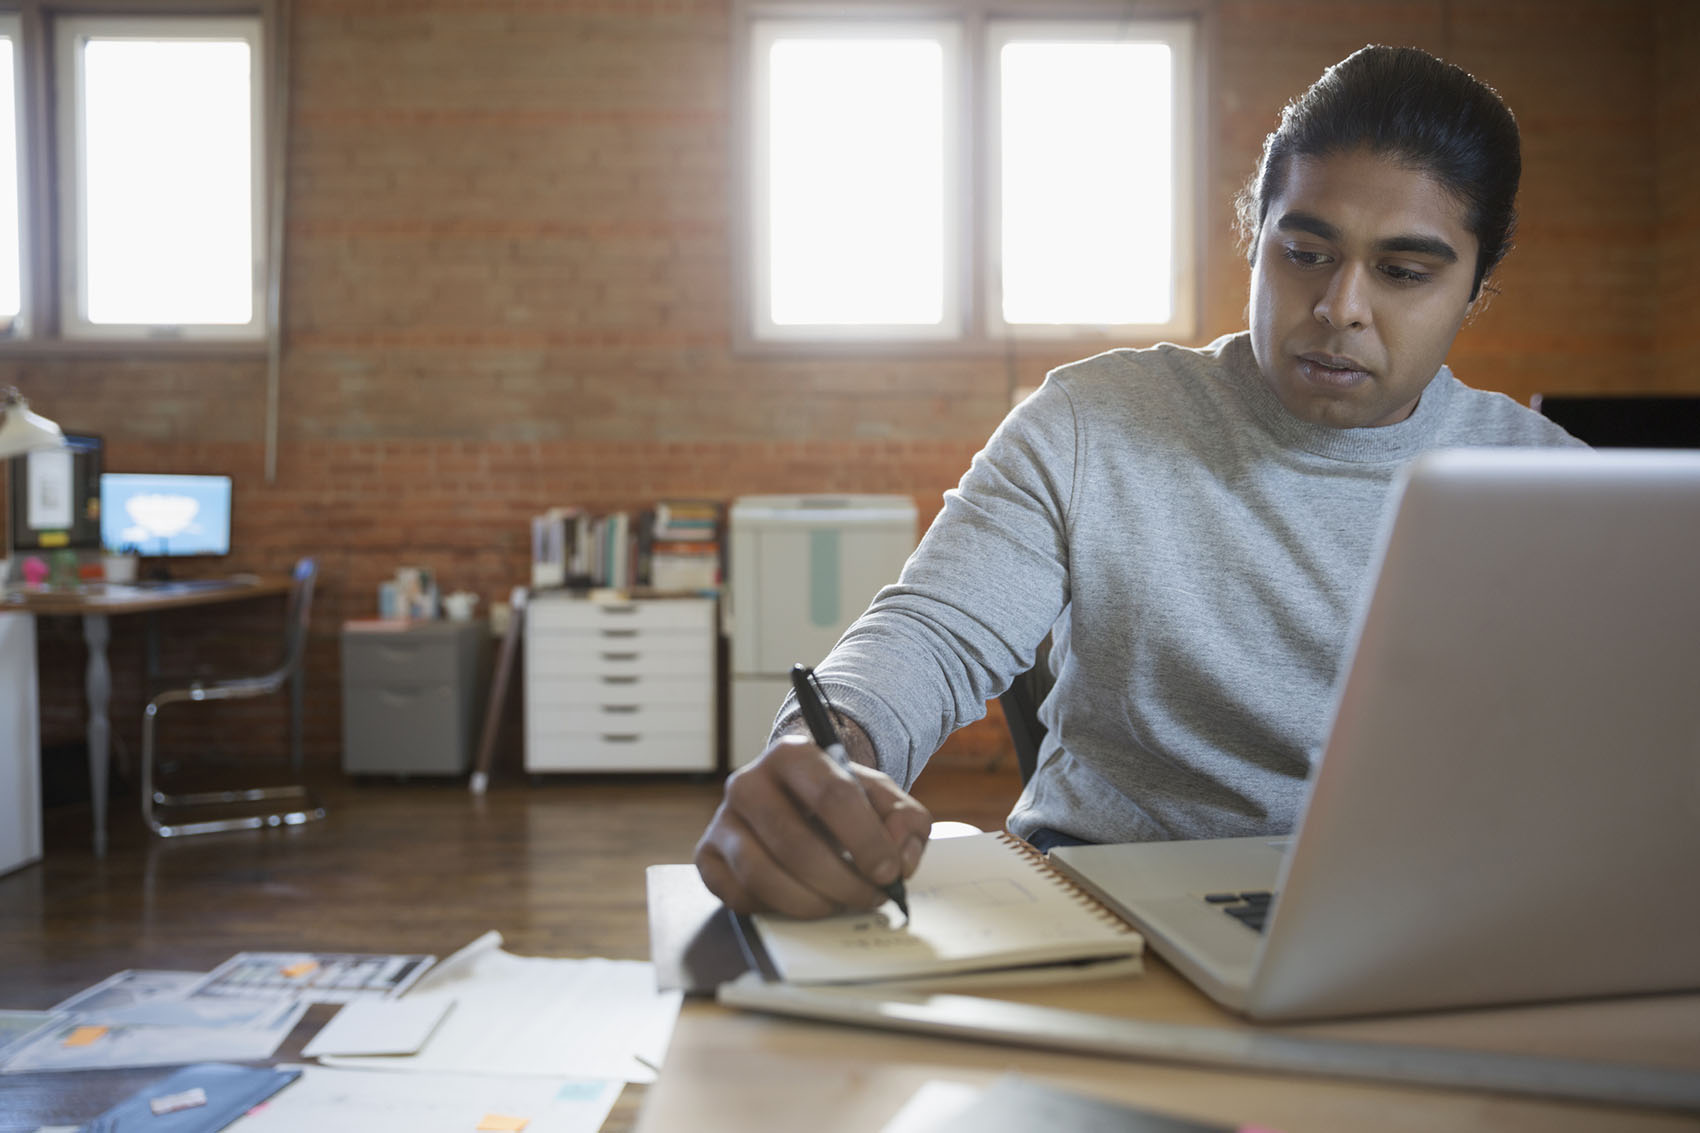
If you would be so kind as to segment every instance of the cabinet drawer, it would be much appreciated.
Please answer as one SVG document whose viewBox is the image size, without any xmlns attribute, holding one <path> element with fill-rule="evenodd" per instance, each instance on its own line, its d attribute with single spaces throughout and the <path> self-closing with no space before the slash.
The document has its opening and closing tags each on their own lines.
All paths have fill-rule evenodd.
<svg viewBox="0 0 1700 1133">
<path fill-rule="evenodd" d="M 450 685 L 424 685 L 420 686 L 376 686 L 357 689 L 345 698 L 343 721 L 343 770 L 349 773 L 420 773 L 459 774 L 470 765 L 473 724 L 471 709 Z"/>
<path fill-rule="evenodd" d="M 453 636 L 425 633 L 394 633 L 390 634 L 348 633 L 342 636 L 342 661 L 344 682 L 361 684 L 451 682 L 457 679 L 461 649 L 459 641 Z"/>
<path fill-rule="evenodd" d="M 564 771 L 592 772 L 655 771 L 713 771 L 716 762 L 712 733 L 706 730 L 687 732 L 586 731 L 558 732 L 527 727 L 526 770 L 533 772 Z"/>
<path fill-rule="evenodd" d="M 713 622 L 713 601 L 700 599 L 646 600 L 621 602 L 543 597 L 533 600 L 527 609 L 528 629 L 537 631 L 562 630 L 623 631 L 642 630 L 665 631 L 692 630 L 711 631 Z"/>
<path fill-rule="evenodd" d="M 648 644 L 596 644 L 589 648 L 547 648 L 540 642 L 527 657 L 530 673 L 539 679 L 617 676 L 657 677 L 670 676 L 708 676 L 712 670 L 712 654 L 707 640 L 686 639 L 686 647 L 658 648 Z"/>
<path fill-rule="evenodd" d="M 566 678 L 531 684 L 527 699 L 527 710 L 557 706 L 595 707 L 603 704 L 634 705 L 659 708 L 679 704 L 712 704 L 714 699 L 714 682 L 706 673 L 692 676 L 629 677 L 616 675 Z"/>
<path fill-rule="evenodd" d="M 691 732 L 701 735 L 709 734 L 712 726 L 712 709 L 707 702 L 652 705 L 612 701 L 591 705 L 561 704 L 536 707 L 528 711 L 528 722 L 540 732 L 577 732 L 624 735 L 635 733 L 646 734 L 657 732 Z"/>
</svg>

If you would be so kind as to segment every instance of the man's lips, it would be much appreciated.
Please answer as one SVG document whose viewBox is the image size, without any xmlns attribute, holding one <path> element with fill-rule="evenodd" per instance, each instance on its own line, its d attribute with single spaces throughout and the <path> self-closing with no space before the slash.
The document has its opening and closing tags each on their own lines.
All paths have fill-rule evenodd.
<svg viewBox="0 0 1700 1133">
<path fill-rule="evenodd" d="M 1299 368 L 1307 380 L 1319 384 L 1335 386 L 1350 386 L 1366 380 L 1370 377 L 1369 369 L 1355 358 L 1318 352 L 1308 352 L 1298 356 Z"/>
</svg>

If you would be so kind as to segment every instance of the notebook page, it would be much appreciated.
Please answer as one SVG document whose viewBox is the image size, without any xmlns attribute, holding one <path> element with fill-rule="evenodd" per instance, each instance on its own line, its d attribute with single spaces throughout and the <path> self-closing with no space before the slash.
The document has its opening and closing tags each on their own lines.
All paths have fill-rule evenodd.
<svg viewBox="0 0 1700 1133">
<path fill-rule="evenodd" d="M 1131 927 L 1051 870 L 1034 851 L 1006 834 L 995 832 L 933 841 L 906 887 L 911 914 L 907 924 L 890 904 L 885 909 L 809 921 L 764 914 L 752 917 L 773 963 L 785 980 L 797 983 L 865 982 L 1141 953 L 1142 939 Z"/>
</svg>

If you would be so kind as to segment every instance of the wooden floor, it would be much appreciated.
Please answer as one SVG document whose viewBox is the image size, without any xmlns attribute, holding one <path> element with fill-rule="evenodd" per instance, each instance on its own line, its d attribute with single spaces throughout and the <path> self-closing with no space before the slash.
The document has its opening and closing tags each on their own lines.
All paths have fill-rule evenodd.
<svg viewBox="0 0 1700 1133">
<path fill-rule="evenodd" d="M 299 828 L 211 835 L 166 841 L 148 837 L 130 800 L 114 800 L 109 855 L 97 861 L 89 849 L 88 808 L 73 805 L 48 812 L 45 861 L 0 878 L 0 1009 L 42 1009 L 125 967 L 206 971 L 239 950 L 426 952 L 444 956 L 491 928 L 501 931 L 511 952 L 528 955 L 648 959 L 643 868 L 653 863 L 690 861 L 692 847 L 719 799 L 719 780 L 663 777 L 583 777 L 494 783 L 484 799 L 470 797 L 463 782 L 354 783 L 332 776 L 320 791 L 330 813 L 326 821 Z M 164 1071 L 19 1075 L 0 1083 L 0 1133 L 85 1121 Z M 951 767 L 928 770 L 916 792 L 936 816 L 998 829 L 1019 788 L 1012 758 L 988 770 Z M 634 1122 L 643 1088 L 629 1085 L 605 1129 L 626 1131 Z M 331 1008 L 314 1007 L 279 1054 L 288 1058 L 329 1016 Z"/>
</svg>

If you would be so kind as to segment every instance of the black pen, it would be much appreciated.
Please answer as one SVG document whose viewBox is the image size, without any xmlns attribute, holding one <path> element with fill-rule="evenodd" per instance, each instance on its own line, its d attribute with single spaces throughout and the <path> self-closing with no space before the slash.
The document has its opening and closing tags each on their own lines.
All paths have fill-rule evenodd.
<svg viewBox="0 0 1700 1133">
<path fill-rule="evenodd" d="M 824 693 L 820 691 L 812 669 L 800 663 L 794 665 L 791 671 L 791 679 L 803 718 L 816 745 L 848 773 L 861 787 L 861 780 L 851 768 L 851 761 L 824 703 Z M 904 883 L 900 872 L 898 878 L 882 888 L 889 898 L 896 903 L 907 921 L 909 913 Z"/>
</svg>

